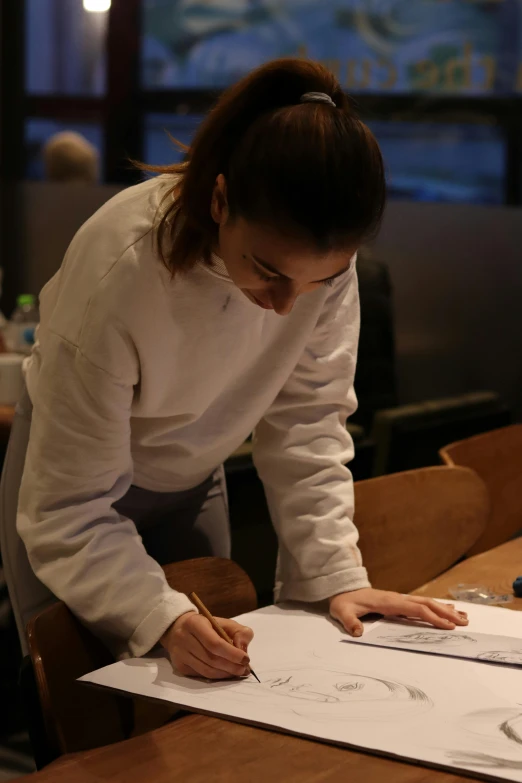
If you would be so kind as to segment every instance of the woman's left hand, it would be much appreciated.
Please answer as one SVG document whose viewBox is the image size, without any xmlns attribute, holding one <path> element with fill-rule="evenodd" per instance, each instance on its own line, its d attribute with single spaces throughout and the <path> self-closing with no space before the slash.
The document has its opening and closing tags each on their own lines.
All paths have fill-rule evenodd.
<svg viewBox="0 0 522 783">
<path fill-rule="evenodd" d="M 330 615 L 342 624 L 348 633 L 354 636 L 361 636 L 363 632 L 363 625 L 359 618 L 370 613 L 376 613 L 386 616 L 394 616 L 423 621 L 437 628 L 448 630 L 452 630 L 457 626 L 464 626 L 468 624 L 467 614 L 458 611 L 451 605 L 439 603 L 433 599 L 419 596 L 412 596 L 369 588 L 365 588 L 350 592 L 342 593 L 330 598 Z"/>
</svg>

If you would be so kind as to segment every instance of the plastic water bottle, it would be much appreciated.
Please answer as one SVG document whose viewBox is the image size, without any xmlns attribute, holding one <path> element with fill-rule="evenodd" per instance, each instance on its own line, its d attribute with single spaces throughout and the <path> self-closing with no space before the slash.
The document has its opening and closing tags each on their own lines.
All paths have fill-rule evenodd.
<svg viewBox="0 0 522 783">
<path fill-rule="evenodd" d="M 6 340 L 8 349 L 13 352 L 28 354 L 30 353 L 35 340 L 35 331 L 39 321 L 39 314 L 36 299 L 37 298 L 30 294 L 19 295 L 17 302 L 17 306 L 12 315 L 6 329 Z"/>
</svg>

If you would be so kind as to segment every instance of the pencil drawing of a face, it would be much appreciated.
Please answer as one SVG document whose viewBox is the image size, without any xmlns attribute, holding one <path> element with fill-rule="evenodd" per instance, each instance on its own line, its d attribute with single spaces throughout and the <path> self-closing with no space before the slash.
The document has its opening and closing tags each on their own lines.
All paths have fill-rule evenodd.
<svg viewBox="0 0 522 783">
<path fill-rule="evenodd" d="M 522 650 L 516 650 L 512 651 L 490 651 L 477 654 L 477 659 L 486 661 L 509 664 L 522 665 Z"/>
<path fill-rule="evenodd" d="M 289 707 L 300 714 L 320 717 L 321 714 L 349 718 L 378 718 L 384 714 L 388 715 L 424 709 L 431 707 L 431 702 L 424 692 L 415 687 L 388 680 L 352 673 L 332 671 L 312 667 L 304 669 L 263 672 L 261 676 L 261 684 L 251 688 L 250 693 L 269 697 L 277 705 Z"/>
<path fill-rule="evenodd" d="M 297 675 L 288 674 L 263 680 L 262 687 L 268 688 L 274 693 L 292 698 L 323 703 L 338 703 L 342 702 L 367 701 L 386 698 L 393 692 L 384 681 L 355 675 L 346 675 L 346 679 L 333 672 L 327 678 L 321 673 L 320 679 L 313 670 L 298 672 Z"/>
<path fill-rule="evenodd" d="M 434 646 L 457 646 L 466 643 L 476 643 L 476 639 L 465 634 L 447 633 L 441 633 L 426 631 L 424 632 L 418 632 L 401 636 L 392 636 L 394 635 L 379 637 L 382 639 L 396 643 L 403 644 Z"/>
</svg>

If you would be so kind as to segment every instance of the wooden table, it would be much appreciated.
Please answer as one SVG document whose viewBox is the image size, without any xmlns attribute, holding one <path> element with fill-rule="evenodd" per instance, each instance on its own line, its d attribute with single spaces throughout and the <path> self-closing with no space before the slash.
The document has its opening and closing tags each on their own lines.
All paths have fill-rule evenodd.
<svg viewBox="0 0 522 783">
<path fill-rule="evenodd" d="M 375 783 L 383 781 L 394 783 L 465 783 L 469 778 L 358 752 L 205 716 L 192 715 L 141 736 L 114 745 L 69 756 L 26 778 L 26 783 L 107 783 L 171 783 L 179 781 L 186 783 L 238 783 L 336 783 L 347 780 L 351 783 Z M 511 583 L 522 570 L 522 538 L 467 560 L 415 592 L 436 597 L 447 597 L 447 587 L 463 582 L 481 583 L 499 592 L 511 592 Z M 522 610 L 522 598 L 508 605 L 513 609 Z"/>
<path fill-rule="evenodd" d="M 461 583 L 471 583 L 484 585 L 497 594 L 513 594 L 512 584 L 517 576 L 522 576 L 522 537 L 514 540 L 464 561 L 439 577 L 416 590 L 414 594 L 444 598 L 452 597 L 448 594 L 448 589 Z M 522 598 L 515 598 L 512 603 L 506 604 L 507 608 L 522 611 Z"/>
</svg>

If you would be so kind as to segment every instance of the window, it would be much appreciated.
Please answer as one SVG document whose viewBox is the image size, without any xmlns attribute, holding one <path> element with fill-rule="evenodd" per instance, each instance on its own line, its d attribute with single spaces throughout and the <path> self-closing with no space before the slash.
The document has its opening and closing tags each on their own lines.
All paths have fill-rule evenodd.
<svg viewBox="0 0 522 783">
<path fill-rule="evenodd" d="M 501 131 L 495 126 L 430 122 L 410 122 L 380 121 L 369 123 L 380 144 L 387 168 L 389 189 L 391 198 L 425 201 L 502 204 L 505 198 L 506 144 Z"/>
<path fill-rule="evenodd" d="M 184 115 L 159 114 L 150 114 L 146 116 L 145 123 L 144 155 L 146 164 L 161 165 L 182 162 L 184 153 L 175 146 L 168 134 L 181 143 L 189 145 L 192 137 L 203 116 L 191 114 Z"/>
<path fill-rule="evenodd" d="M 26 178 L 33 180 L 39 180 L 44 178 L 44 170 L 42 154 L 43 146 L 54 134 L 65 130 L 79 133 L 95 146 L 101 158 L 103 150 L 103 131 L 99 124 L 81 122 L 65 123 L 55 120 L 29 118 L 26 122 L 25 138 L 26 148 Z"/>
<path fill-rule="evenodd" d="M 434 92 L 476 94 L 515 92 L 519 77 L 518 62 L 521 58 L 522 0 L 321 0 L 170 0 L 143 0 L 144 27 L 142 83 L 148 89 L 210 88 L 227 86 L 255 67 L 275 57 L 303 55 L 325 62 L 337 75 L 344 87 L 353 92 Z"/>
<path fill-rule="evenodd" d="M 29 94 L 41 94 L 100 96 L 104 94 L 106 73 L 105 43 L 108 17 L 107 12 L 92 13 L 85 9 L 82 0 L 26 0 L 26 89 Z"/>
</svg>

